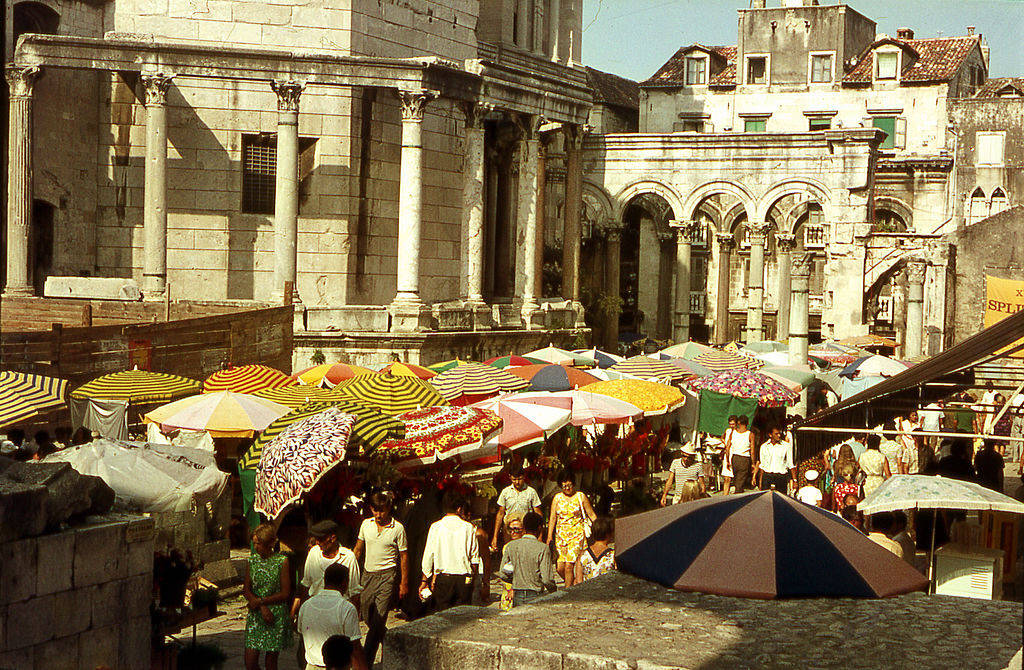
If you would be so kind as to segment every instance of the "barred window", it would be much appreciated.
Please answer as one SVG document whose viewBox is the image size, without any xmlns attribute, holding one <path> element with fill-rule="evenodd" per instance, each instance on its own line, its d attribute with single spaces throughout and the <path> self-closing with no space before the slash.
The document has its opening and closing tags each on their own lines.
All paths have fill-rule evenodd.
<svg viewBox="0 0 1024 670">
<path fill-rule="evenodd" d="M 246 213 L 272 214 L 275 206 L 276 170 L 277 155 L 276 150 L 276 134 L 263 133 L 259 134 L 242 134 L 242 211 Z"/>
</svg>

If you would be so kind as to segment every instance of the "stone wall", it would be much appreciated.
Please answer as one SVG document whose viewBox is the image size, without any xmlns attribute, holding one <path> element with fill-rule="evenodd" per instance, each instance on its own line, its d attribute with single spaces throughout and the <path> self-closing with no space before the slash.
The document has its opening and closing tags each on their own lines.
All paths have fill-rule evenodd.
<svg viewBox="0 0 1024 670">
<path fill-rule="evenodd" d="M 0 667 L 6 670 L 55 670 L 67 668 L 90 670 L 102 665 L 120 669 L 148 668 L 150 663 L 150 608 L 153 584 L 153 522 L 146 518 L 124 515 L 89 516 L 87 525 L 47 535 L 8 542 L 0 546 Z"/>
<path fill-rule="evenodd" d="M 231 491 L 229 486 L 217 500 L 201 508 L 177 512 L 165 512 L 145 514 L 154 521 L 154 547 L 159 550 L 177 549 L 182 552 L 191 552 L 195 561 L 202 564 L 196 573 L 218 584 L 234 581 L 238 576 L 230 562 L 230 542 L 228 536 L 231 514 Z"/>
</svg>

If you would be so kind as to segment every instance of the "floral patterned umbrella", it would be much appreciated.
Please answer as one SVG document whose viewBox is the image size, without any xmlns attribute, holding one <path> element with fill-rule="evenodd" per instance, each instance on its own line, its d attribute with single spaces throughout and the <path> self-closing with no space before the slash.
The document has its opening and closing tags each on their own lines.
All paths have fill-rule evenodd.
<svg viewBox="0 0 1024 670">
<path fill-rule="evenodd" d="M 274 520 L 283 513 L 287 507 L 313 488 L 317 481 L 333 467 L 344 460 L 346 449 L 356 417 L 333 407 L 301 421 L 294 423 L 263 448 L 255 478 L 254 509 Z"/>
<path fill-rule="evenodd" d="M 398 466 L 427 465 L 442 460 L 458 456 L 468 460 L 483 456 L 482 449 L 484 442 L 501 428 L 502 420 L 492 411 L 471 407 L 446 407 L 438 406 L 401 414 L 397 418 L 405 423 L 406 435 L 404 439 L 388 440 L 381 445 L 380 452 L 389 454 Z M 496 448 L 491 447 L 489 452 L 494 453 Z"/>
<path fill-rule="evenodd" d="M 756 398 L 762 407 L 779 407 L 796 402 L 799 396 L 781 383 L 762 374 L 755 372 L 743 370 L 731 370 L 717 373 L 711 376 L 694 379 L 689 382 L 690 386 L 696 389 L 703 389 L 740 398 Z"/>
</svg>

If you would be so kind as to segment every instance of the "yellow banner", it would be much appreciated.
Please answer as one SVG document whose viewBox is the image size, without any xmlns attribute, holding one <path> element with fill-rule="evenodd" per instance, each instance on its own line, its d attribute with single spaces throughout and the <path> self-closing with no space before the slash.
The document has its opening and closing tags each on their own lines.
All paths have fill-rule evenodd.
<svg viewBox="0 0 1024 670">
<path fill-rule="evenodd" d="M 986 299 L 983 324 L 986 328 L 1015 313 L 1024 310 L 1024 281 L 1005 279 L 986 275 Z M 1024 350 L 1020 350 L 1010 355 L 1014 357 L 1024 358 Z M 1024 337 L 1008 347 L 1012 348 L 1024 344 Z"/>
</svg>

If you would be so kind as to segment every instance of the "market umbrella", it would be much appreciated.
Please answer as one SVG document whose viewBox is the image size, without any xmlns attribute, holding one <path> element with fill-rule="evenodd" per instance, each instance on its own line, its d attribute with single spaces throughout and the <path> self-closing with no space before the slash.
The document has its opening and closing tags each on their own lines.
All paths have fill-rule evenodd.
<svg viewBox="0 0 1024 670">
<path fill-rule="evenodd" d="M 600 350 L 595 347 L 590 349 L 585 349 L 573 350 L 572 353 L 594 359 L 597 367 L 604 369 L 624 360 L 624 357 Z"/>
<path fill-rule="evenodd" d="M 576 390 L 548 393 L 520 393 L 512 396 L 517 401 L 553 406 L 558 406 L 558 398 L 569 398 L 571 402 L 571 414 L 569 423 L 575 426 L 607 424 L 622 424 L 642 416 L 644 411 L 632 403 L 605 395 L 576 389 Z"/>
<path fill-rule="evenodd" d="M 157 424 L 163 429 L 180 429 L 209 432 L 212 437 L 250 437 L 255 432 L 264 430 L 269 424 L 290 411 L 288 406 L 248 394 L 221 391 L 190 396 L 161 406 L 143 416 L 145 421 Z"/>
<path fill-rule="evenodd" d="M 688 377 L 697 376 L 704 376 L 713 374 L 712 370 L 692 360 L 681 358 L 665 358 L 664 361 L 679 368 L 685 372 Z"/>
<path fill-rule="evenodd" d="M 661 353 L 673 358 L 682 358 L 692 360 L 701 354 L 716 350 L 709 346 L 689 340 L 688 342 L 672 345 L 661 350 Z"/>
<path fill-rule="evenodd" d="M 331 388 L 342 382 L 360 375 L 375 374 L 373 370 L 364 367 L 342 363 L 334 363 L 315 366 L 301 371 L 291 376 L 300 384 L 314 386 L 324 386 Z"/>
<path fill-rule="evenodd" d="M 773 380 L 795 393 L 799 393 L 803 390 L 804 385 L 788 378 L 771 372 L 767 372 L 763 369 L 757 372 L 758 373 Z"/>
<path fill-rule="evenodd" d="M 472 362 L 459 359 L 453 359 L 429 365 L 426 368 L 436 373 L 440 373 L 457 366 Z"/>
<path fill-rule="evenodd" d="M 809 347 L 809 355 L 826 361 L 830 364 L 835 365 L 848 365 L 861 356 L 861 350 L 832 342 L 824 342 Z"/>
<path fill-rule="evenodd" d="M 647 415 L 660 415 L 674 410 L 683 405 L 685 397 L 681 391 L 673 386 L 645 380 L 615 380 L 601 382 L 587 386 L 587 391 L 625 401 L 638 407 Z"/>
<path fill-rule="evenodd" d="M 781 383 L 764 375 L 749 370 L 735 370 L 731 371 L 720 372 L 710 376 L 694 379 L 689 382 L 690 386 L 696 389 L 701 389 L 741 398 L 757 399 L 760 406 L 765 407 L 777 407 L 796 402 L 799 396 Z"/>
<path fill-rule="evenodd" d="M 605 381 L 621 379 L 641 379 L 640 377 L 608 368 L 606 369 L 594 368 L 587 370 L 588 373 L 602 381 Z"/>
<path fill-rule="evenodd" d="M 845 367 L 838 373 L 842 376 L 852 377 L 882 376 L 888 377 L 897 375 L 909 368 L 911 364 L 880 355 L 871 355 L 856 359 Z"/>
<path fill-rule="evenodd" d="M 797 501 L 773 490 L 698 500 L 617 519 L 615 531 L 616 562 L 621 571 L 680 590 L 753 598 L 844 597 L 883 597 L 924 590 L 929 581 L 901 558 L 869 539 L 837 515 Z"/>
<path fill-rule="evenodd" d="M 740 353 L 746 353 L 751 355 L 778 352 L 788 353 L 788 344 L 782 342 L 769 340 L 749 342 L 740 349 Z"/>
<path fill-rule="evenodd" d="M 763 363 L 755 359 L 728 351 L 712 350 L 712 351 L 701 353 L 692 360 L 715 372 L 735 370 L 740 370 L 757 369 L 763 366 Z"/>
<path fill-rule="evenodd" d="M 490 436 L 500 430 L 503 421 L 493 411 L 473 407 L 431 407 L 401 414 L 397 417 L 406 425 L 406 437 L 399 440 L 388 440 L 381 445 L 380 452 L 388 454 L 398 465 L 430 464 L 437 461 L 461 456 L 468 460 L 497 452 L 495 446 L 484 450 L 483 445 Z"/>
<path fill-rule="evenodd" d="M 255 477 L 254 509 L 274 520 L 290 505 L 315 486 L 316 482 L 332 468 L 344 459 L 352 428 L 356 417 L 345 413 L 336 406 L 292 424 L 262 449 Z"/>
<path fill-rule="evenodd" d="M 310 402 L 320 401 L 324 402 L 337 401 L 344 397 L 333 389 L 301 384 L 283 387 L 265 389 L 255 392 L 254 396 L 267 399 L 294 409 Z"/>
<path fill-rule="evenodd" d="M 636 356 L 611 366 L 611 370 L 627 373 L 643 379 L 665 379 L 672 382 L 681 381 L 693 375 L 682 367 L 673 364 L 667 361 L 660 361 L 644 356 Z"/>
<path fill-rule="evenodd" d="M 265 365 L 252 364 L 228 368 L 218 371 L 207 378 L 203 384 L 203 393 L 226 391 L 241 393 L 252 393 L 267 388 L 273 388 L 286 386 L 296 383 L 294 379 L 280 371 Z"/>
<path fill-rule="evenodd" d="M 65 380 L 33 374 L 10 371 L 0 371 L 0 428 L 20 422 L 47 411 L 63 406 L 67 385 Z"/>
<path fill-rule="evenodd" d="M 508 372 L 529 382 L 528 390 L 535 391 L 563 391 L 586 386 L 600 381 L 596 376 L 567 365 L 542 364 L 510 368 Z"/>
<path fill-rule="evenodd" d="M 453 401 L 469 396 L 477 396 L 475 400 L 484 399 L 478 396 L 487 396 L 506 392 L 522 390 L 529 386 L 529 382 L 522 378 L 512 375 L 509 371 L 478 363 L 470 363 L 455 367 L 437 375 L 430 382 L 446 400 Z"/>
<path fill-rule="evenodd" d="M 488 410 L 494 413 L 502 419 L 501 431 L 488 440 L 505 450 L 513 450 L 543 441 L 560 428 L 568 424 L 572 415 L 572 400 L 568 398 L 550 398 L 546 404 L 539 404 L 520 399 L 515 393 L 474 403 L 471 407 Z"/>
<path fill-rule="evenodd" d="M 365 453 L 372 452 L 388 439 L 399 439 L 405 436 L 405 424 L 399 420 L 374 408 L 349 399 L 343 400 L 340 399 L 326 402 L 312 402 L 295 409 L 271 423 L 261 433 L 250 448 L 245 452 L 239 461 L 239 467 L 243 470 L 254 470 L 259 462 L 263 447 L 277 437 L 293 424 L 332 408 L 337 408 L 345 413 L 356 417 L 351 430 L 351 440 L 360 446 Z"/>
<path fill-rule="evenodd" d="M 532 358 L 539 359 L 543 362 L 558 364 L 572 365 L 584 367 L 594 367 L 598 364 L 595 358 L 588 355 L 576 353 L 548 345 L 550 346 L 529 352 L 523 355 L 528 358 Z"/>
<path fill-rule="evenodd" d="M 364 375 L 346 381 L 334 389 L 360 402 L 367 404 L 393 416 L 406 412 L 431 406 L 449 404 L 431 384 L 415 377 L 401 376 L 386 373 L 382 374 Z"/>
<path fill-rule="evenodd" d="M 795 365 L 793 366 L 770 366 L 760 369 L 758 372 L 774 378 L 779 381 L 785 380 L 805 388 L 810 386 L 816 382 L 819 378 L 817 374 L 807 365 Z M 794 388 L 784 382 L 782 382 L 790 388 Z"/>
<path fill-rule="evenodd" d="M 165 402 L 181 397 L 199 393 L 202 387 L 200 382 L 176 375 L 138 370 L 130 370 L 103 375 L 75 389 L 71 394 L 71 398 L 86 400 L 92 399 L 124 401 L 136 403 Z"/>
<path fill-rule="evenodd" d="M 857 336 L 839 340 L 838 344 L 865 349 L 883 347 L 894 348 L 898 346 L 898 342 L 893 339 L 873 334 L 867 334 L 865 335 Z"/>
<path fill-rule="evenodd" d="M 548 362 L 538 358 L 534 358 L 509 354 L 510 355 L 495 357 L 484 361 L 483 365 L 485 365 L 500 369 L 510 367 L 539 364 L 544 364 Z"/>
<path fill-rule="evenodd" d="M 398 376 L 410 376 L 426 380 L 433 378 L 438 374 L 436 371 L 414 364 L 398 362 L 392 362 L 380 368 L 379 373 L 389 373 Z"/>
<path fill-rule="evenodd" d="M 790 355 L 785 352 L 770 352 L 766 353 L 751 354 L 753 358 L 754 358 L 769 366 L 785 366 L 790 364 Z"/>
</svg>

